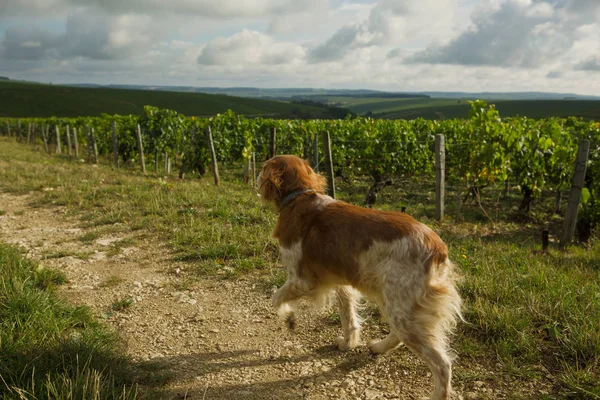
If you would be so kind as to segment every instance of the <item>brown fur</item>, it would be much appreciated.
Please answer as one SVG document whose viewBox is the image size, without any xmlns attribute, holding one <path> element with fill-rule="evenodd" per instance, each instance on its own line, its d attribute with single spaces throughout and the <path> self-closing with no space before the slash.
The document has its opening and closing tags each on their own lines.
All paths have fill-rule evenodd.
<svg viewBox="0 0 600 400">
<path fill-rule="evenodd" d="M 453 266 L 448 259 L 448 248 L 436 233 L 406 214 L 366 209 L 331 199 L 323 194 L 325 180 L 311 169 L 308 163 L 295 156 L 277 156 L 266 162 L 259 178 L 259 190 L 264 201 L 275 204 L 280 214 L 273 234 L 281 245 L 282 259 L 288 270 L 288 281 L 274 296 L 273 301 L 280 314 L 288 319 L 290 326 L 295 323 L 291 305 L 301 297 L 316 297 L 333 288 L 338 292 L 344 336 L 337 341 L 341 350 L 358 345 L 360 325 L 356 312 L 355 295 L 351 288 L 358 290 L 378 303 L 391 328 L 389 337 L 370 346 L 375 353 L 384 352 L 396 346 L 403 340 L 409 348 L 425 361 L 432 371 L 436 388 L 432 397 L 438 400 L 450 397 L 451 360 L 447 353 L 447 336 L 460 316 L 460 298 L 456 290 Z M 312 190 L 301 194 L 282 206 L 282 201 L 286 196 L 304 190 Z"/>
</svg>

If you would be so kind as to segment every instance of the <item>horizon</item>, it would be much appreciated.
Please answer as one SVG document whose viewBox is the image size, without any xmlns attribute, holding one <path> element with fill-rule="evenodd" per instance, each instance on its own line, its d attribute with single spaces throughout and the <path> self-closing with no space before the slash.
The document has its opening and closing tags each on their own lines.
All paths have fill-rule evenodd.
<svg viewBox="0 0 600 400">
<path fill-rule="evenodd" d="M 64 86 L 93 85 L 102 87 L 113 86 L 126 86 L 174 88 L 179 87 L 202 89 L 219 89 L 223 90 L 234 89 L 282 90 L 302 90 L 345 91 L 368 91 L 386 93 L 411 94 L 442 93 L 486 94 L 523 94 L 530 93 L 535 94 L 558 95 L 570 95 L 586 97 L 595 97 L 600 99 L 600 95 L 590 95 L 573 92 L 531 91 L 504 91 L 500 92 L 484 90 L 480 91 L 467 91 L 461 90 L 453 91 L 435 90 L 413 91 L 389 91 L 378 89 L 359 88 L 357 89 L 335 88 L 315 87 L 298 87 L 294 86 L 286 87 L 269 87 L 247 86 L 202 86 L 180 85 L 133 84 L 127 83 L 118 84 L 114 83 L 110 83 L 102 84 L 90 82 L 75 82 L 71 83 L 57 82 L 42 82 L 23 79 L 13 79 L 9 77 L 5 77 L 10 81 L 17 82 L 44 84 L 60 86 Z"/>
<path fill-rule="evenodd" d="M 370 90 L 407 93 L 433 92 L 498 93 L 536 92 L 597 96 L 600 92 L 600 2 L 595 0 L 405 0 L 313 0 L 302 2 L 291 0 L 258 0 L 254 2 L 227 0 L 216 3 L 206 0 L 174 0 L 167 7 L 156 1 L 134 0 L 120 3 L 97 0 L 10 0 L 0 4 L 0 74 L 16 80 L 74 84 L 280 89 Z"/>
</svg>

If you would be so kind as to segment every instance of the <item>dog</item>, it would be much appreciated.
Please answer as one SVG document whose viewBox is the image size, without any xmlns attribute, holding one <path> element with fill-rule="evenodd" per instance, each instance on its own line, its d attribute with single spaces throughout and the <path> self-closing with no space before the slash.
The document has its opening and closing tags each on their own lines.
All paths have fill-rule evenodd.
<svg viewBox="0 0 600 400">
<path fill-rule="evenodd" d="M 314 172 L 305 160 L 291 155 L 274 156 L 265 163 L 258 178 L 258 189 L 263 202 L 274 204 L 279 214 L 273 235 L 279 242 L 281 259 L 287 270 L 287 282 L 273 294 L 272 300 L 279 316 L 286 319 L 290 328 L 295 328 L 294 304 L 302 298 L 317 300 L 334 291 L 338 297 L 343 334 L 336 342 L 340 350 L 352 349 L 360 344 L 360 320 L 357 314 L 357 303 L 361 294 L 377 304 L 385 320 L 389 323 L 390 333 L 382 340 L 369 343 L 369 349 L 376 354 L 388 352 L 404 343 L 412 352 L 425 362 L 431 371 L 435 387 L 431 398 L 435 400 L 450 399 L 453 354 L 449 348 L 449 337 L 461 316 L 461 300 L 456 287 L 458 273 L 449 258 L 447 246 L 435 232 L 406 214 L 362 208 L 332 198 L 324 194 L 326 179 Z"/>
</svg>

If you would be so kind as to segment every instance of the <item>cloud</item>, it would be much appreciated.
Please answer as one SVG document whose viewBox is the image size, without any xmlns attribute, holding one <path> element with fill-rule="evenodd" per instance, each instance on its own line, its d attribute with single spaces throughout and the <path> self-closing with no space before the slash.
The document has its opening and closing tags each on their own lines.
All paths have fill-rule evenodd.
<svg viewBox="0 0 600 400">
<path fill-rule="evenodd" d="M 8 28 L 0 45 L 0 55 L 9 60 L 26 60 L 67 59 L 77 57 L 82 57 L 96 60 L 127 59 L 134 57 L 152 46 L 158 31 L 148 22 L 147 17 L 127 15 L 121 16 L 91 15 L 80 10 L 67 17 L 64 33 L 59 34 L 51 31 L 34 28 Z"/>
<path fill-rule="evenodd" d="M 546 74 L 546 78 L 550 79 L 554 79 L 561 78 L 563 75 L 564 74 L 560 71 L 555 70 L 551 71 Z"/>
<path fill-rule="evenodd" d="M 309 60 L 314 63 L 323 62 L 329 62 L 342 59 L 353 50 L 378 46 L 384 46 L 403 43 L 416 40 L 428 40 L 444 36 L 452 29 L 456 0 L 407 0 L 403 1 L 391 0 L 379 0 L 371 10 L 368 17 L 361 22 L 342 27 L 324 42 L 312 48 L 309 54 Z M 432 19 L 436 24 L 431 24 Z"/>
<path fill-rule="evenodd" d="M 115 15 L 134 13 L 146 15 L 182 15 L 190 17 L 196 16 L 220 18 L 239 17 L 260 17 L 300 12 L 310 10 L 316 2 L 322 2 L 322 0 L 301 1 L 291 0 L 222 0 L 218 1 L 210 0 L 172 0 L 168 1 L 162 0 L 1 0 L 0 5 L 0 15 L 7 16 L 35 16 L 53 14 L 58 15 L 73 8 L 91 8 Z"/>
<path fill-rule="evenodd" d="M 578 39 L 577 31 L 588 17 L 585 13 L 600 10 L 597 2 L 582 0 L 559 1 L 553 4 L 543 1 L 521 0 L 499 0 L 473 14 L 471 27 L 444 45 L 433 45 L 405 59 L 410 63 L 424 63 L 531 68 L 537 68 L 551 65 L 562 59 L 564 54 L 569 51 Z"/>
<path fill-rule="evenodd" d="M 599 55 L 593 56 L 580 63 L 576 65 L 576 69 L 578 70 L 585 71 L 596 71 L 600 72 L 600 53 Z"/>
<path fill-rule="evenodd" d="M 203 49 L 197 59 L 198 64 L 205 65 L 242 65 L 246 64 L 265 65 L 272 65 L 289 64 L 297 62 L 303 59 L 305 55 L 304 49 L 298 44 L 277 42 L 270 36 L 256 31 L 245 29 L 238 33 L 226 38 L 222 37 L 216 39 L 208 43 Z"/>
</svg>

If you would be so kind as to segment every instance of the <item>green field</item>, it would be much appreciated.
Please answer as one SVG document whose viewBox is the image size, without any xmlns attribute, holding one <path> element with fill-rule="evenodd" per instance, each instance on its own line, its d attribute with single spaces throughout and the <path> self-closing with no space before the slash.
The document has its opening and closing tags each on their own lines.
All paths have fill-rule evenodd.
<svg viewBox="0 0 600 400">
<path fill-rule="evenodd" d="M 280 118 L 329 118 L 329 112 L 327 108 L 309 106 L 277 101 L 208 94 L 159 91 L 95 88 L 85 88 L 10 81 L 0 81 L 0 116 L 17 117 L 57 117 L 98 116 L 103 113 L 112 114 L 143 114 L 143 105 L 148 105 L 175 110 L 188 116 L 210 116 L 230 110 L 249 116 L 266 116 Z"/>
<path fill-rule="evenodd" d="M 470 107 L 467 99 L 461 99 L 411 98 L 407 99 L 389 98 L 374 98 L 335 96 L 311 96 L 312 100 L 349 109 L 359 115 L 364 115 L 368 113 L 375 117 L 389 119 L 412 119 L 420 117 L 427 119 L 440 119 L 467 118 Z M 524 116 L 532 118 L 563 117 L 573 116 L 591 120 L 600 120 L 600 101 L 590 100 L 489 100 L 488 103 L 495 104 L 502 117 Z"/>
</svg>

